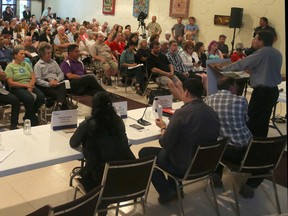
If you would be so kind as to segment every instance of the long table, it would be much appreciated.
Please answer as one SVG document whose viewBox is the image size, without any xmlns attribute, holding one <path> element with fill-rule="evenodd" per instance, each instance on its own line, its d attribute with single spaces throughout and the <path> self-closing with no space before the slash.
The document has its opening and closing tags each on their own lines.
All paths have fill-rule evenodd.
<svg viewBox="0 0 288 216">
<path fill-rule="evenodd" d="M 53 131 L 50 124 L 33 127 L 31 135 L 26 135 L 23 133 L 23 129 L 1 132 L 4 147 L 16 150 L 3 161 L 0 164 L 0 177 L 10 175 L 35 169 L 74 160 L 82 159 L 84 155 L 79 151 L 75 150 L 70 147 L 69 143 L 72 133 L 66 133 L 61 130 L 57 131 Z M 160 130 L 156 125 L 154 115 L 153 117 L 151 106 L 146 111 L 145 119 L 151 122 L 151 125 L 145 127 L 141 130 L 137 130 L 129 126 L 132 124 L 138 124 L 137 121 L 143 114 L 145 108 L 142 108 L 128 111 L 128 118 L 124 119 L 123 120 L 126 126 L 126 130 L 129 142 L 132 145 L 139 144 L 158 139 L 160 135 Z M 173 108 L 178 108 L 184 103 L 181 102 L 173 104 Z M 169 119 L 164 116 L 164 120 L 168 123 Z M 78 119 L 78 124 L 84 120 L 82 119 Z"/>
<path fill-rule="evenodd" d="M 50 128 L 50 124 L 32 127 L 32 135 L 26 135 L 23 133 L 23 129 L 1 132 L 2 140 L 4 147 L 16 150 L 10 155 L 2 162 L 0 162 L 0 177 L 14 174 L 30 170 L 61 163 L 79 159 L 83 158 L 82 153 L 71 148 L 69 144 L 69 140 L 72 134 L 70 133 L 65 133 L 62 131 L 54 131 Z"/>
</svg>

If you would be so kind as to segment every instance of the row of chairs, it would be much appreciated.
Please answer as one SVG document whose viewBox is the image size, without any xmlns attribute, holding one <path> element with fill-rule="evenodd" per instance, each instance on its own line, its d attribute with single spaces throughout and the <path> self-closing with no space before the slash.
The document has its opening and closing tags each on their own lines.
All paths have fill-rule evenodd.
<svg viewBox="0 0 288 216">
<path fill-rule="evenodd" d="M 224 138 L 214 143 L 199 145 L 193 159 L 184 176 L 182 177 L 175 176 L 155 165 L 155 157 L 142 158 L 130 161 L 112 162 L 106 164 L 104 172 L 101 186 L 96 188 L 87 194 L 80 184 L 75 187 L 74 201 L 57 207 L 52 207 L 48 206 L 42 208 L 49 209 L 50 214 L 46 215 L 86 215 L 84 216 L 94 215 L 98 212 L 104 211 L 112 209 L 116 209 L 116 216 L 120 207 L 141 203 L 145 214 L 145 204 L 147 199 L 151 177 L 153 169 L 159 169 L 174 180 L 177 188 L 179 215 L 184 215 L 184 210 L 182 202 L 181 191 L 183 188 L 193 183 L 204 180 L 208 180 L 205 191 L 209 181 L 214 200 L 214 207 L 217 215 L 220 215 L 212 178 L 214 172 L 218 164 L 221 163 L 233 173 L 254 173 L 255 170 L 263 170 L 266 174 L 247 176 L 247 178 L 268 177 L 272 177 L 273 185 L 278 213 L 281 214 L 281 212 L 274 175 L 274 171 L 277 167 L 287 144 L 287 136 L 265 138 L 254 138 L 249 144 L 243 159 L 240 164 L 233 164 L 221 159 L 227 145 L 228 138 Z M 110 206 L 106 209 L 98 209 L 101 202 L 116 203 L 117 205 Z M 239 216 L 240 214 L 236 188 L 233 182 L 233 184 L 237 213 Z M 75 199 L 78 191 L 80 191 L 85 195 L 78 199 Z M 91 214 L 79 214 L 79 212 L 88 211 L 89 208 Z M 46 214 L 35 214 L 33 213 L 28 216 L 35 216 L 39 215 L 43 216 Z M 133 202 L 127 203 L 130 199 Z"/>
</svg>

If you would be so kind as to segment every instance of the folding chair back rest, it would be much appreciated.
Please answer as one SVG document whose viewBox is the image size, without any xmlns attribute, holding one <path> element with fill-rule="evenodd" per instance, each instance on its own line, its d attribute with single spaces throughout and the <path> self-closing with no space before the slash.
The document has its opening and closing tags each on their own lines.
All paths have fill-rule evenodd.
<svg viewBox="0 0 288 216">
<path fill-rule="evenodd" d="M 108 201 L 111 203 L 117 203 L 130 200 L 147 195 L 154 166 L 155 162 L 155 157 L 147 157 L 133 160 L 117 162 L 116 161 L 108 163 L 105 166 L 102 182 L 103 188 L 103 194 L 99 198 L 103 201 Z"/>
<path fill-rule="evenodd" d="M 52 207 L 50 205 L 46 205 L 42 207 L 27 215 L 25 216 L 49 216 L 51 215 L 51 211 Z"/>
<path fill-rule="evenodd" d="M 96 211 L 96 208 L 98 200 L 101 190 L 102 186 L 98 186 L 92 190 L 88 193 L 78 199 L 72 201 L 68 203 L 58 206 L 52 208 L 52 212 L 51 216 L 57 215 L 62 216 L 77 216 L 81 215 L 90 216 L 94 216 Z"/>
<path fill-rule="evenodd" d="M 240 167 L 241 172 L 250 172 L 254 170 L 255 169 L 259 170 L 268 171 L 273 169 L 276 168 L 279 162 L 287 144 L 287 135 L 284 135 L 284 136 L 264 138 L 254 138 L 248 147 L 244 157 L 241 163 L 241 169 Z"/>
<path fill-rule="evenodd" d="M 215 142 L 203 145 L 199 145 L 197 149 L 194 157 L 190 165 L 185 174 L 183 179 L 191 179 L 200 178 L 208 175 L 214 172 L 223 154 L 227 144 L 228 138 L 223 138 L 223 139 L 216 141 Z"/>
</svg>

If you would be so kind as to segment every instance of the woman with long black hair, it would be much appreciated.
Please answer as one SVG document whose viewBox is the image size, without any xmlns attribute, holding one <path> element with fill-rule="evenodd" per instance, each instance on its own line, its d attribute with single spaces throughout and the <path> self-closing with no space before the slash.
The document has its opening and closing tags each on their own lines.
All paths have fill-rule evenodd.
<svg viewBox="0 0 288 216">
<path fill-rule="evenodd" d="M 84 170 L 82 173 L 81 183 L 84 187 L 86 191 L 88 191 L 101 184 L 104 167 L 106 162 L 123 160 L 136 159 L 129 147 L 128 140 L 125 129 L 125 126 L 122 120 L 117 114 L 112 105 L 112 101 L 108 92 L 98 92 L 93 96 L 92 105 L 92 111 L 91 116 L 87 117 L 79 126 L 73 135 L 70 140 L 70 146 L 75 149 L 81 145 L 86 163 Z"/>
</svg>

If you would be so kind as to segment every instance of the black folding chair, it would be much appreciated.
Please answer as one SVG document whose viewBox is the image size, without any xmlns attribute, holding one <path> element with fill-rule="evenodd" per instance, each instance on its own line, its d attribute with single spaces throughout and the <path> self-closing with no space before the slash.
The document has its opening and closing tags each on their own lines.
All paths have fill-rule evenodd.
<svg viewBox="0 0 288 216">
<path fill-rule="evenodd" d="M 154 168 L 156 158 L 154 157 L 149 157 L 132 160 L 124 161 L 115 161 L 106 163 L 103 175 L 102 181 L 103 189 L 100 195 L 99 200 L 97 206 L 97 212 L 103 212 L 112 209 L 116 209 L 116 215 L 118 215 L 119 208 L 126 206 L 133 205 L 140 203 L 142 204 L 143 212 L 145 212 L 145 206 L 149 190 L 151 180 L 152 172 Z M 81 185 L 75 188 L 75 194 L 79 190 L 83 192 Z M 99 209 L 103 203 L 109 205 L 108 207 L 103 209 Z M 133 201 L 128 203 L 125 201 Z M 110 205 L 116 203 L 118 205 Z"/>
<path fill-rule="evenodd" d="M 277 207 L 278 213 L 281 214 L 281 210 L 277 191 L 274 174 L 274 171 L 277 167 L 287 144 L 287 135 L 283 136 L 264 138 L 254 138 L 250 143 L 242 160 L 240 164 L 234 164 L 228 161 L 221 160 L 221 164 L 229 169 L 233 173 L 254 173 L 246 178 L 272 177 L 273 186 L 274 190 Z M 233 188 L 236 202 L 237 214 L 240 215 L 239 205 L 238 201 L 237 192 L 233 183 Z M 260 174 L 254 174 L 256 173 L 262 173 Z"/>
<path fill-rule="evenodd" d="M 228 138 L 224 138 L 220 140 L 212 143 L 207 143 L 199 145 L 193 158 L 183 177 L 175 176 L 168 172 L 157 166 L 155 167 L 173 179 L 175 182 L 177 190 L 178 200 L 179 214 L 184 216 L 184 211 L 182 202 L 181 191 L 185 186 L 207 179 L 209 179 L 210 184 L 214 199 L 214 202 L 217 215 L 220 215 L 219 208 L 218 209 L 217 199 L 214 190 L 214 186 L 212 178 L 214 172 L 225 150 L 227 144 Z"/>
<path fill-rule="evenodd" d="M 99 197 L 99 195 L 102 189 L 102 186 L 97 186 L 92 190 L 88 193 L 78 199 L 72 201 L 55 207 L 50 207 L 52 206 L 47 205 L 39 209 L 28 215 L 26 216 L 77 216 L 81 215 L 90 216 L 95 216 L 96 214 L 96 207 Z"/>
</svg>

